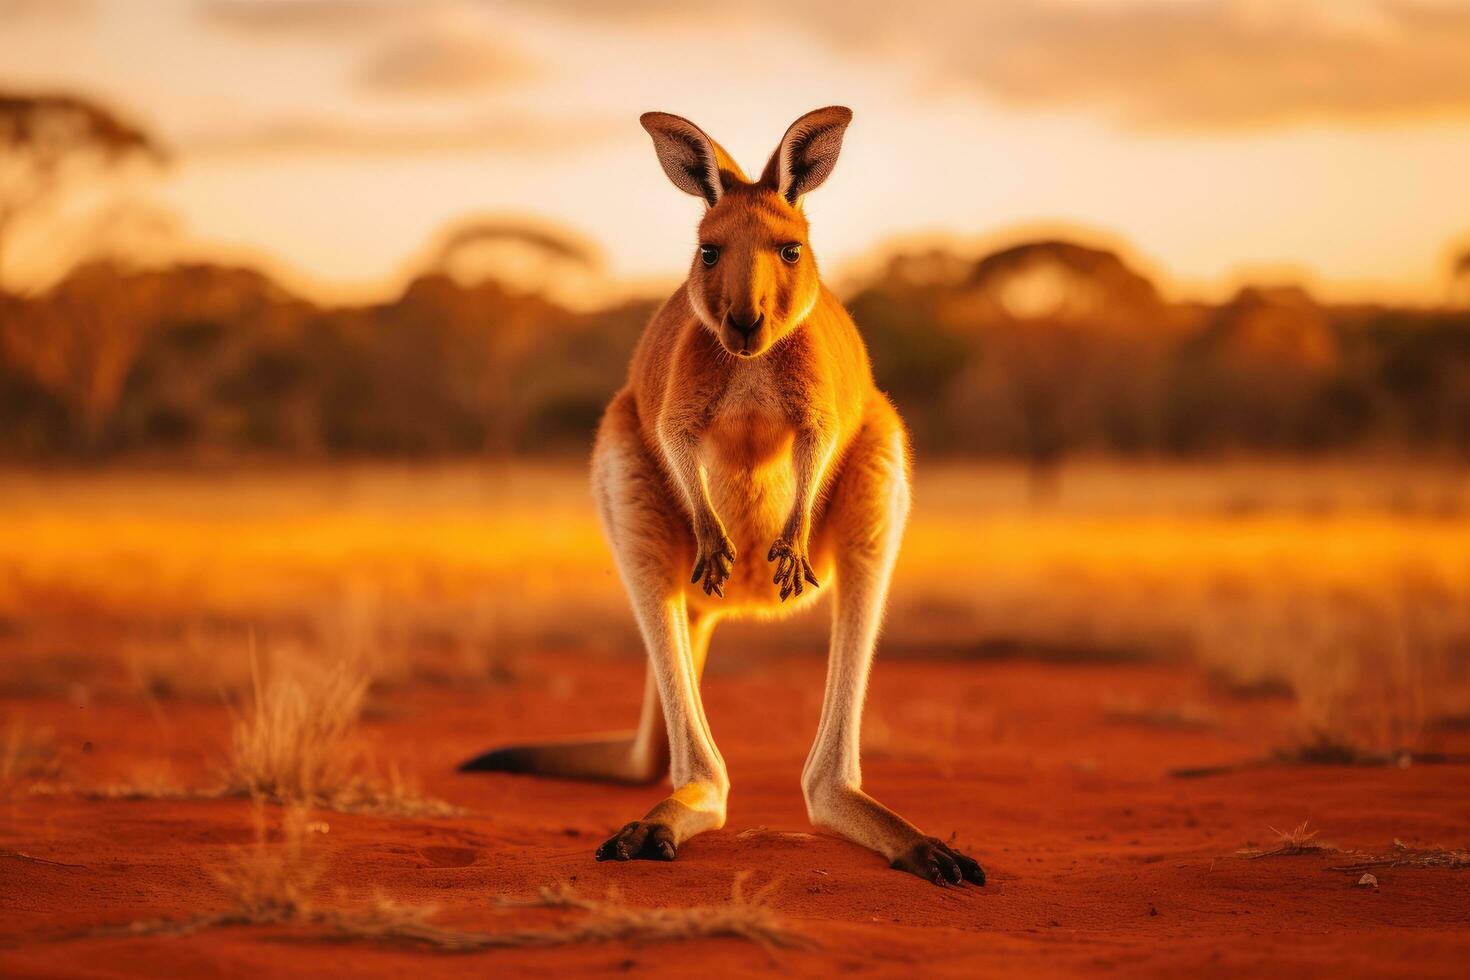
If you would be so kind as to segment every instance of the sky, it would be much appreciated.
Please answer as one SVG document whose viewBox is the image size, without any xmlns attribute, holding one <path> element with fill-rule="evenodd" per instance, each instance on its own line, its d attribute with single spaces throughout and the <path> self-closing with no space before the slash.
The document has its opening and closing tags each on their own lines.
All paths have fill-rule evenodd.
<svg viewBox="0 0 1470 980">
<path fill-rule="evenodd" d="M 1176 295 L 1218 299 L 1246 280 L 1303 281 L 1325 298 L 1428 303 L 1444 298 L 1451 253 L 1470 241 L 1470 0 L 823 0 L 748 0 L 738 5 L 636 0 L 0 0 L 0 90 L 77 92 L 103 101 L 158 135 L 174 152 L 173 164 L 140 191 L 176 215 L 183 231 L 170 250 L 260 262 L 291 285 L 322 297 L 370 297 L 394 291 L 426 260 L 436 234 L 467 214 L 529 219 L 572 230 L 600 250 L 605 276 L 629 289 L 676 282 L 690 260 L 701 204 L 666 182 L 637 116 L 653 108 L 689 117 L 756 173 L 792 119 L 818 105 L 848 104 L 855 115 L 833 178 L 806 199 L 815 255 L 836 275 L 899 245 L 943 240 L 971 250 L 1058 232 L 1122 250 Z"/>
</svg>

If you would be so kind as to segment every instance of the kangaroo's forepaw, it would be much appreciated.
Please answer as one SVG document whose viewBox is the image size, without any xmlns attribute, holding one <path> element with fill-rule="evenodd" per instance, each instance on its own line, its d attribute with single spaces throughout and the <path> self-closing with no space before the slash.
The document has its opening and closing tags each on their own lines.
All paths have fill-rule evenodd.
<svg viewBox="0 0 1470 980">
<path fill-rule="evenodd" d="M 927 836 L 912 848 L 891 862 L 891 868 L 908 872 L 939 886 L 958 885 L 967 882 L 977 885 L 984 885 L 986 880 L 984 871 L 977 861 L 953 849 L 937 838 Z"/>
<path fill-rule="evenodd" d="M 701 584 L 706 595 L 712 594 L 724 598 L 723 585 L 730 577 L 736 555 L 735 546 L 723 531 L 716 530 L 707 535 L 700 535 L 698 554 L 690 583 Z"/>
<path fill-rule="evenodd" d="M 677 852 L 672 829 L 665 825 L 646 821 L 634 821 L 626 825 L 598 848 L 595 859 L 600 862 L 607 861 L 651 860 L 674 861 Z"/>
<path fill-rule="evenodd" d="M 773 583 L 780 586 L 780 598 L 783 602 L 791 595 L 802 595 L 804 581 L 814 587 L 820 587 L 807 556 L 804 551 L 787 538 L 780 538 L 772 545 L 766 560 L 777 563 Z"/>
</svg>

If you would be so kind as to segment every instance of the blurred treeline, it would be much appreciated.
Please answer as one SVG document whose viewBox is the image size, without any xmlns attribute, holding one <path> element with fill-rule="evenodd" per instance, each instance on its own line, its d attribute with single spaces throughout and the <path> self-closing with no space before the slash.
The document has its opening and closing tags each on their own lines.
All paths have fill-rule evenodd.
<svg viewBox="0 0 1470 980">
<path fill-rule="evenodd" d="M 1165 302 L 1152 283 L 1111 253 L 1062 241 L 1027 243 L 971 263 L 941 252 L 897 258 L 847 300 L 872 349 L 880 380 L 902 406 L 919 445 L 942 451 L 1023 456 L 1042 466 L 1076 450 L 1122 454 L 1189 455 L 1244 451 L 1302 454 L 1353 451 L 1408 451 L 1460 456 L 1470 451 L 1470 311 L 1324 306 L 1296 286 L 1246 287 L 1222 305 Z"/>
<path fill-rule="evenodd" d="M 0 265 L 0 456 L 26 460 L 94 459 L 121 456 L 410 456 L 585 451 L 603 405 L 623 380 L 628 356 L 658 297 L 589 312 L 570 311 L 539 290 L 511 289 L 493 274 L 467 277 L 455 268 L 466 253 L 507 243 L 521 247 L 545 287 L 597 270 L 596 254 L 570 236 L 505 221 L 472 221 L 448 232 L 426 271 L 390 303 L 326 308 L 292 295 L 258 271 L 200 264 L 140 270 L 100 246 L 121 212 L 103 211 L 82 239 L 90 245 L 67 276 L 37 296 L 6 291 Z M 1171 302 L 1112 253 L 1062 241 L 1022 244 L 975 261 L 950 252 L 899 255 L 848 288 L 845 296 L 871 348 L 878 381 L 897 401 L 924 452 L 1024 457 L 1041 473 L 1067 453 L 1186 454 L 1233 452 L 1403 451 L 1470 454 L 1470 312 L 1323 306 L 1297 287 L 1247 288 L 1222 306 Z M 33 230 L 57 226 L 64 202 L 102 187 L 127 168 L 166 166 L 170 155 L 150 133 L 97 103 L 70 95 L 0 94 L 0 260 L 28 222 Z M 1470 252 L 1454 273 L 1470 288 Z"/>
<path fill-rule="evenodd" d="M 573 312 L 540 295 L 514 291 L 491 278 L 472 285 L 440 272 L 419 277 L 391 303 L 325 308 L 291 295 L 259 272 L 201 264 L 139 271 L 100 261 L 79 267 L 43 295 L 0 297 L 0 450 L 11 459 L 92 458 L 132 454 L 386 456 L 584 451 L 604 402 L 623 381 L 628 355 L 657 300 L 632 302 L 593 312 Z M 1154 455 L 1249 451 L 1307 453 L 1358 449 L 1470 454 L 1470 313 L 1320 305 L 1299 288 L 1247 288 L 1223 305 L 1165 302 L 1151 283 L 1110 253 L 1061 242 L 1038 242 L 971 261 L 943 251 L 895 257 L 844 296 L 869 344 L 880 383 L 900 405 L 922 452 L 1024 457 L 1041 468 L 1075 451 Z"/>
<path fill-rule="evenodd" d="M 366 307 L 322 308 L 289 294 L 258 272 L 199 264 L 152 271 L 124 271 L 108 263 L 79 268 L 44 296 L 11 300 L 0 329 L 0 446 L 7 455 L 28 457 L 179 453 L 210 455 L 385 456 L 555 451 L 585 444 L 605 398 L 619 384 L 627 354 L 651 306 L 645 302 L 588 314 L 576 314 L 540 297 L 512 292 L 492 281 L 465 287 L 446 274 L 423 276 L 392 302 Z"/>
</svg>

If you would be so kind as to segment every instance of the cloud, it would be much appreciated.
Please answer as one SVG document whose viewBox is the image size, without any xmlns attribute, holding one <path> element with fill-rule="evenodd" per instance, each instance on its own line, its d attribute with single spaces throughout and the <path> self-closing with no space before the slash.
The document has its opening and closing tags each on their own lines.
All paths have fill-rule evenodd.
<svg viewBox="0 0 1470 980">
<path fill-rule="evenodd" d="M 942 85 L 973 89 L 1003 103 L 1030 108 L 1085 109 L 1129 128 L 1165 130 L 1264 128 L 1324 119 L 1368 121 L 1431 114 L 1470 114 L 1470 5 L 1463 0 L 984 0 L 906 0 L 827 0 L 799 6 L 776 0 L 750 0 L 720 12 L 725 24 L 754 30 L 795 29 L 861 59 L 905 58 Z M 634 0 L 620 4 L 582 0 L 520 0 L 534 10 L 556 7 L 571 18 L 699 33 L 711 29 L 707 18 L 682 0 Z"/>
<path fill-rule="evenodd" d="M 245 128 L 199 132 L 178 141 L 181 148 L 191 155 L 254 156 L 298 155 L 407 156 L 500 151 L 527 154 L 558 152 L 615 138 L 626 126 L 608 119 L 597 120 L 581 119 L 555 120 L 513 115 L 478 116 L 451 125 L 419 126 L 384 125 L 303 118 L 284 118 Z"/>
<path fill-rule="evenodd" d="M 435 96 L 476 94 L 511 81 L 521 80 L 534 74 L 530 61 L 505 43 L 480 36 L 439 31 L 427 31 L 393 39 L 372 54 L 359 71 L 358 81 L 366 89 L 379 95 Z"/>
<path fill-rule="evenodd" d="M 480 94 L 508 82 L 525 79 L 535 73 L 532 60 L 505 40 L 505 32 L 490 14 L 490 8 L 464 0 L 198 0 L 196 10 L 215 26 L 260 37 L 325 42 L 351 39 L 353 51 L 362 51 L 365 37 L 367 55 L 355 74 L 355 82 L 367 93 L 379 95 L 436 97 Z"/>
<path fill-rule="evenodd" d="M 1188 2 L 1151 1 L 1120 4 L 1004 4 L 973 22 L 975 43 L 941 45 L 944 72 L 975 84 L 1002 101 L 1029 106 L 1087 106 L 1131 127 L 1165 129 L 1265 127 L 1314 119 L 1373 119 L 1446 112 L 1470 113 L 1470 10 L 1409 0 L 1303 0 Z"/>
<path fill-rule="evenodd" d="M 413 5 L 392 0 L 198 0 L 195 5 L 200 16 L 216 26 L 243 32 L 267 35 L 328 35 L 377 27 L 386 22 L 397 20 L 412 12 Z"/>
<path fill-rule="evenodd" d="M 92 0 L 0 0 L 0 22 L 10 22 L 72 19 L 91 13 L 94 4 Z"/>
</svg>

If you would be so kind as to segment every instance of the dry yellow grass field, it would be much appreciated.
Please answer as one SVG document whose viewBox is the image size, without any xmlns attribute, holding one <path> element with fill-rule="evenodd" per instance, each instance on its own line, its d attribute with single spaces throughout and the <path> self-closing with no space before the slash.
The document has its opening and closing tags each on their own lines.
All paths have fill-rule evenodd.
<svg viewBox="0 0 1470 980">
<path fill-rule="evenodd" d="M 4 685 L 16 690 L 112 680 L 158 696 L 211 696 L 248 688 L 251 634 L 278 657 L 350 657 L 378 686 L 423 679 L 483 682 L 521 668 L 541 648 L 636 652 L 631 624 L 578 467 L 374 467 L 270 472 L 22 472 L 0 478 L 0 615 L 6 620 Z M 1080 464 L 1066 472 L 1049 498 L 1034 500 L 1024 473 L 1012 467 L 920 466 L 916 508 L 901 561 L 885 641 L 887 654 L 987 655 L 1014 652 L 1070 660 L 1195 657 L 1239 689 L 1290 689 L 1299 700 L 1303 739 L 1381 750 L 1412 748 L 1426 723 L 1467 713 L 1461 690 L 1470 643 L 1470 497 L 1458 470 L 1423 465 L 1240 463 L 1204 467 Z M 821 652 L 826 617 L 818 613 L 774 627 L 731 627 L 744 648 Z M 1133 705 L 1133 713 L 1171 713 L 1178 705 Z"/>
<path fill-rule="evenodd" d="M 6 653 L 0 684 L 12 693 L 87 685 L 174 698 L 248 692 L 252 636 L 278 658 L 352 659 L 378 687 L 417 680 L 487 683 L 514 672 L 547 648 L 636 653 L 636 638 L 578 466 L 485 466 L 155 472 L 142 469 L 0 475 L 0 639 Z M 1252 463 L 1201 466 L 1080 463 L 1068 468 L 1050 495 L 1036 500 L 1023 470 L 1011 467 L 920 465 L 914 515 L 898 571 L 884 649 L 887 655 L 979 656 L 1016 653 L 1070 660 L 1185 658 L 1199 660 L 1239 689 L 1286 689 L 1299 699 L 1303 741 L 1385 751 L 1413 748 L 1426 725 L 1467 713 L 1463 692 L 1470 643 L 1470 495 L 1458 470 L 1425 465 Z M 733 626 L 715 639 L 718 648 L 822 652 L 826 619 L 820 612 L 777 627 Z M 1180 705 L 1132 705 L 1134 716 L 1178 716 Z"/>
</svg>

